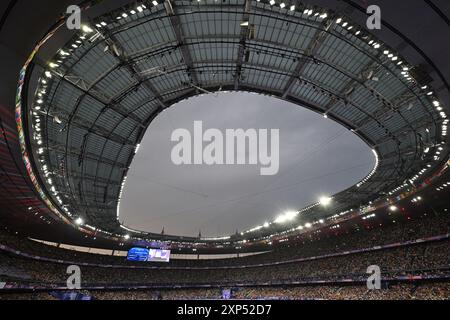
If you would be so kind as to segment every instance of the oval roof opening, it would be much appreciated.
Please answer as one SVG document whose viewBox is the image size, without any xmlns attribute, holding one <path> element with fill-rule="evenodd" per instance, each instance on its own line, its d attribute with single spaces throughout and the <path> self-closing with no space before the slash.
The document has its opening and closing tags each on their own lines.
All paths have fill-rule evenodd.
<svg viewBox="0 0 450 320">
<path fill-rule="evenodd" d="M 179 102 L 160 114 L 149 127 L 129 170 L 120 207 L 120 222 L 132 229 L 186 236 L 196 236 L 200 231 L 203 236 L 230 235 L 274 220 L 278 215 L 302 208 L 317 201 L 322 197 L 332 195 L 352 186 L 362 179 L 373 169 L 375 161 L 370 148 L 356 135 L 341 125 L 314 112 L 277 98 L 246 92 L 224 92 L 217 94 L 205 94 Z M 261 162 L 249 165 L 249 153 L 251 149 L 247 143 L 245 164 L 226 164 L 227 130 L 242 129 L 265 133 L 260 129 L 269 129 L 267 138 L 270 142 L 270 129 L 279 129 L 279 160 L 272 156 L 272 161 L 279 161 L 279 171 L 273 175 L 261 175 Z M 199 140 L 195 140 L 194 124 L 201 122 L 203 133 L 213 128 L 223 133 L 223 164 L 195 164 L 194 153 L 204 151 L 210 142 L 201 141 L 202 149 L 197 149 Z M 191 164 L 175 164 L 171 156 L 173 150 L 182 140 L 171 141 L 171 135 L 179 129 L 189 131 L 191 140 Z"/>
</svg>

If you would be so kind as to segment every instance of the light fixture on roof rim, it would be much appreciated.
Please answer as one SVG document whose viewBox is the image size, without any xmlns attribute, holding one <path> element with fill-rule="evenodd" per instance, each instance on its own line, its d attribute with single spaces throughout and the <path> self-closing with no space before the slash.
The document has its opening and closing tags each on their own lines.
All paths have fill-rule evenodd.
<svg viewBox="0 0 450 320">
<path fill-rule="evenodd" d="M 82 25 L 81 30 L 86 33 L 92 33 L 94 30 L 87 25 Z"/>
<path fill-rule="evenodd" d="M 284 223 L 292 220 L 297 216 L 298 212 L 290 211 L 287 212 L 277 217 L 274 221 L 276 223 Z"/>
<path fill-rule="evenodd" d="M 389 205 L 389 210 L 393 212 L 397 211 L 398 209 L 395 205 L 391 205 L 390 207 Z"/>
<path fill-rule="evenodd" d="M 320 196 L 319 203 L 323 206 L 327 206 L 331 203 L 332 199 L 331 197 L 326 196 L 322 196 L 321 198 Z"/>
</svg>

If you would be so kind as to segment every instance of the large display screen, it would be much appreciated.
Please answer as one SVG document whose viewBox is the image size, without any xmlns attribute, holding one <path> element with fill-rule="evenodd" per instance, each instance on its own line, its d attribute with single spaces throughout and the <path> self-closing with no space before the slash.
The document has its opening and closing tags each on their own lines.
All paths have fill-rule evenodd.
<svg viewBox="0 0 450 320">
<path fill-rule="evenodd" d="M 231 289 L 223 289 L 222 292 L 222 299 L 226 300 L 231 299 L 232 294 Z"/>
<path fill-rule="evenodd" d="M 135 248 L 132 248 L 128 251 L 127 260 L 134 261 L 139 261 L 160 262 L 169 262 L 170 258 L 170 250 L 154 249 L 150 249 L 134 247 Z"/>
</svg>

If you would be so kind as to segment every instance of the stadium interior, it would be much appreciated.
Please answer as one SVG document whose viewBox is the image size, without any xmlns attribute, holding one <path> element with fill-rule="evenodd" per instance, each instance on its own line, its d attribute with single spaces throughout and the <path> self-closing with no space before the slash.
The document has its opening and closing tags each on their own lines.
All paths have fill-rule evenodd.
<svg viewBox="0 0 450 320">
<path fill-rule="evenodd" d="M 0 3 L 0 300 L 218 300 L 223 299 L 262 300 L 448 300 L 450 296 L 450 153 L 447 131 L 450 100 L 450 30 L 449 26 L 450 6 L 446 0 L 412 0 L 406 8 L 400 1 L 379 0 L 372 3 L 381 7 L 381 29 L 368 29 L 367 1 L 347 0 L 131 0 L 50 1 L 8 0 Z M 208 236 L 150 232 L 132 228 L 121 222 L 119 210 L 129 170 L 146 132 L 157 116 L 173 105 L 195 96 L 238 91 L 273 97 L 312 111 L 343 126 L 369 147 L 375 160 L 373 169 L 353 186 L 281 215 L 265 223 L 227 235 Z M 372 289 L 368 283 L 374 267 L 379 269 L 378 287 Z M 70 287 L 72 271 L 81 275 L 81 287 Z M 68 28 L 71 23 L 80 13 L 80 27 Z"/>
</svg>

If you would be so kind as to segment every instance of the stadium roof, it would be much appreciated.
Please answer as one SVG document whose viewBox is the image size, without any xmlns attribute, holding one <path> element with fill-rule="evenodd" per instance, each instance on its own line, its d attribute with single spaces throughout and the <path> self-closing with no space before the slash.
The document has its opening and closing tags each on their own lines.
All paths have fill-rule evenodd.
<svg viewBox="0 0 450 320">
<path fill-rule="evenodd" d="M 361 137 L 373 150 L 378 160 L 375 169 L 359 184 L 334 196 L 332 209 L 316 204 L 297 210 L 315 220 L 366 204 L 380 197 L 394 195 L 410 185 L 421 181 L 441 166 L 448 152 L 446 141 L 446 112 L 431 85 L 433 81 L 423 69 L 412 64 L 396 50 L 344 15 L 330 10 L 296 2 L 236 0 L 216 1 L 160 1 L 134 2 L 113 10 L 86 8 L 90 18 L 79 32 L 68 32 L 61 21 L 41 43 L 25 74 L 18 116 L 24 158 L 34 185 L 55 216 L 75 225 L 80 216 L 84 224 L 115 235 L 125 232 L 119 222 L 117 209 L 128 169 L 138 146 L 147 128 L 158 114 L 178 101 L 206 92 L 242 90 L 274 96 L 310 109 L 338 122 Z M 292 227 L 293 223 L 269 231 Z"/>
</svg>

